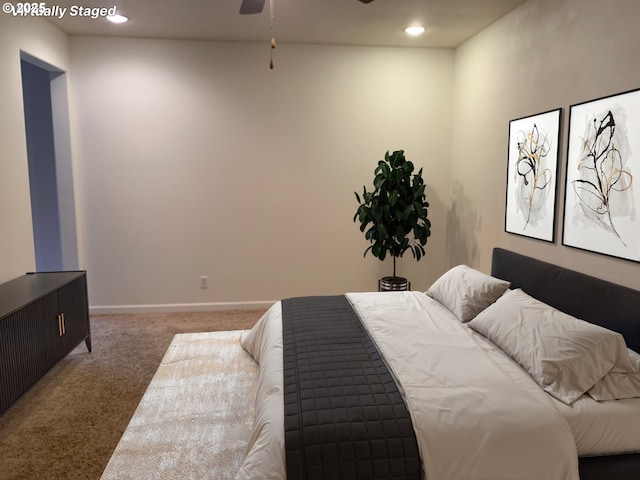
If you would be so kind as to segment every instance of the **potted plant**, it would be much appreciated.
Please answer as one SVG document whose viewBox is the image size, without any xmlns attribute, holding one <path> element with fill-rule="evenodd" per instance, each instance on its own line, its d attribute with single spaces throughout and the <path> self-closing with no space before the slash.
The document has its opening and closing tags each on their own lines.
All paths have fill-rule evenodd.
<svg viewBox="0 0 640 480">
<path fill-rule="evenodd" d="M 354 191 L 359 206 L 352 221 L 360 223 L 360 229 L 371 244 L 364 252 L 364 257 L 370 251 L 376 257 L 383 261 L 387 255 L 393 256 L 393 277 L 382 277 L 379 283 L 379 290 L 408 290 L 408 282 L 406 278 L 396 276 L 396 258 L 401 257 L 409 249 L 418 262 L 425 254 L 424 248 L 431 233 L 431 224 L 428 218 L 428 203 L 425 197 L 425 185 L 422 176 L 422 168 L 415 175 L 413 163 L 406 160 L 403 149 L 390 154 L 387 150 L 383 160 L 379 161 L 374 173 L 374 191 L 368 191 L 364 186 L 362 197 Z"/>
</svg>

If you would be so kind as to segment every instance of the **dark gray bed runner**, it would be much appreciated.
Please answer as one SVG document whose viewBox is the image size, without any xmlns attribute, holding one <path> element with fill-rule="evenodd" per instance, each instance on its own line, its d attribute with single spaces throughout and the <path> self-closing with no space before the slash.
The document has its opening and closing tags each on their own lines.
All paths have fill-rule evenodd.
<svg viewBox="0 0 640 480">
<path fill-rule="evenodd" d="M 368 479 L 393 480 L 421 478 L 421 466 L 417 443 L 408 410 L 390 373 L 346 297 L 342 296 L 289 298 L 282 301 L 285 437 L 287 480 L 329 479 L 334 480 Z"/>
</svg>

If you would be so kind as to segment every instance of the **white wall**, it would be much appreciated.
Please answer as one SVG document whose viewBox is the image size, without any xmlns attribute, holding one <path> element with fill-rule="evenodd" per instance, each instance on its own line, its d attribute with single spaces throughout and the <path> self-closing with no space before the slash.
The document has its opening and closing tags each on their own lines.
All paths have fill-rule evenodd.
<svg viewBox="0 0 640 480">
<path fill-rule="evenodd" d="M 30 202 L 28 169 L 21 80 L 20 57 L 21 50 L 62 70 L 67 70 L 69 66 L 68 40 L 66 35 L 49 23 L 41 19 L 29 17 L 13 17 L 2 13 L 0 17 L 0 87 L 0 218 L 2 224 L 2 232 L 0 236 L 0 283 L 6 281 L 35 269 L 35 256 Z"/>
<path fill-rule="evenodd" d="M 92 306 L 180 304 L 267 301 L 287 296 L 373 289 L 377 278 L 390 272 L 392 262 L 361 257 L 367 243 L 351 220 L 356 206 L 352 191 L 371 184 L 373 168 L 386 149 L 404 148 L 409 158 L 425 169 L 433 230 L 426 259 L 418 263 L 409 258 L 401 260 L 398 272 L 412 279 L 414 288 L 424 288 L 451 264 L 468 263 L 488 272 L 491 246 L 504 246 L 640 289 L 639 264 L 560 246 L 568 108 L 571 104 L 640 86 L 640 66 L 637 62 L 639 1 L 615 0 L 613 6 L 594 0 L 539 0 L 527 2 L 455 51 L 298 45 L 278 45 L 275 71 L 268 70 L 268 45 L 74 37 L 70 39 L 46 21 L 0 16 L 0 143 L 3 147 L 0 168 L 0 216 L 2 220 L 0 282 L 35 268 L 19 65 L 19 49 L 70 73 L 70 96 L 81 267 L 88 269 Z M 508 120 L 558 107 L 565 107 L 556 244 L 551 244 L 504 233 L 504 198 Z M 199 289 L 199 276 L 209 275 L 210 289 Z"/>
<path fill-rule="evenodd" d="M 456 50 L 452 146 L 452 196 L 448 216 L 447 258 L 450 265 L 465 261 L 488 272 L 492 246 L 502 246 L 635 288 L 640 290 L 640 264 L 561 246 L 567 133 L 569 105 L 640 87 L 640 65 L 638 61 L 640 4 L 637 0 L 530 0 Z M 556 238 L 555 244 L 504 233 L 504 221 L 508 126 L 510 120 L 552 109 L 564 107 L 559 181 Z M 634 161 L 640 172 L 640 157 Z"/>
<path fill-rule="evenodd" d="M 373 170 L 387 149 L 405 149 L 408 158 L 424 169 L 434 233 L 427 246 L 427 257 L 417 263 L 410 256 L 399 263 L 399 273 L 409 277 L 415 288 L 425 288 L 443 271 L 450 153 L 453 51 L 445 50 L 278 45 L 273 72 L 268 69 L 269 45 L 82 37 L 71 37 L 72 109 L 75 129 L 74 154 L 78 161 L 81 262 L 88 270 L 91 305 L 95 307 L 233 302 L 270 301 L 281 297 L 376 289 L 378 277 L 391 273 L 391 260 L 383 263 L 371 256 L 361 257 L 367 244 L 352 218 L 357 206 L 353 192 L 372 185 Z M 199 276 L 209 275 L 210 288 L 199 289 Z"/>
</svg>

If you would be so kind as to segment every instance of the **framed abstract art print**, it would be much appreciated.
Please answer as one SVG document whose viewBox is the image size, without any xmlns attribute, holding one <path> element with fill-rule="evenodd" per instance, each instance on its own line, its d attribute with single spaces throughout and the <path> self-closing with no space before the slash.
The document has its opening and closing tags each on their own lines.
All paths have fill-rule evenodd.
<svg viewBox="0 0 640 480">
<path fill-rule="evenodd" d="M 570 114 L 564 216 L 563 245 L 569 246 L 634 261 L 640 261 L 640 168 L 640 89 L 577 104 L 570 107 Z"/>
<path fill-rule="evenodd" d="M 551 242 L 555 240 L 555 213 L 561 108 L 513 120 L 509 124 L 508 161 L 505 218 L 505 231 Z"/>
</svg>

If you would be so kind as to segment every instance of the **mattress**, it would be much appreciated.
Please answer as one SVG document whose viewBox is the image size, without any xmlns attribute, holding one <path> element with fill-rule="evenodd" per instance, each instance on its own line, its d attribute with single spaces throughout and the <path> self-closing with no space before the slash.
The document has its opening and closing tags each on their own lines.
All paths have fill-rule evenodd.
<svg viewBox="0 0 640 480">
<path fill-rule="evenodd" d="M 470 476 L 453 476 L 450 470 L 438 466 L 430 474 L 427 467 L 425 478 L 510 478 L 487 469 L 483 475 L 475 473 L 488 466 L 474 464 L 478 457 L 470 446 L 482 452 L 481 457 L 492 465 L 508 462 L 510 454 L 524 455 L 528 452 L 539 453 L 527 468 L 515 468 L 521 476 L 511 478 L 553 478 L 539 472 L 531 473 L 535 465 L 549 463 L 563 470 L 556 478 L 577 478 L 573 468 L 578 455 L 600 455 L 640 450 L 640 426 L 627 420 L 640 417 L 640 400 L 598 402 L 584 397 L 569 407 L 558 402 L 540 388 L 523 369 L 488 341 L 452 316 L 451 312 L 434 300 L 419 292 L 351 293 L 348 296 L 399 382 L 413 416 L 440 416 L 444 421 L 441 431 L 460 429 L 461 435 L 457 438 L 450 437 L 446 442 L 430 441 L 429 436 L 419 432 L 423 462 L 430 466 L 465 463 Z M 282 409 L 281 386 L 262 377 L 262 389 L 270 406 L 261 401 L 256 408 L 258 418 L 250 443 L 250 452 L 237 478 L 283 478 L 284 454 L 280 449 L 282 430 Z M 281 347 L 281 323 L 274 327 L 254 330 L 242 342 L 260 364 L 260 369 L 282 376 L 282 356 L 273 353 Z M 513 416 L 506 421 L 519 433 L 493 445 L 482 432 L 491 432 L 504 414 Z M 468 413 L 485 396 L 489 390 L 503 391 L 503 397 L 491 397 L 504 410 L 490 410 L 478 416 Z M 455 370 L 462 374 L 461 385 L 445 384 L 423 388 L 422 382 L 430 377 L 437 379 L 449 370 Z M 548 414 L 559 419 L 547 433 L 536 432 L 537 438 L 524 438 Z M 473 366 L 485 362 L 484 356 L 500 371 L 493 370 L 492 377 L 478 381 Z M 435 391 L 436 395 L 422 401 L 414 394 L 419 389 Z M 494 377 L 507 376 L 512 386 L 493 382 Z M 265 315 L 277 319 L 280 314 L 278 304 Z M 410 364 L 417 375 L 406 380 L 406 368 Z M 441 349 L 445 356 L 435 357 L 423 353 Z M 421 329 L 426 320 L 433 329 L 426 334 Z M 470 343 L 483 352 L 484 357 L 471 352 Z M 463 395 L 448 395 L 458 388 Z M 276 363 L 267 363 L 267 357 L 275 357 Z M 446 353 L 448 343 L 457 348 Z M 275 439 L 266 434 L 267 430 L 275 434 Z M 473 424 L 472 435 L 466 428 Z M 503 449 L 502 457 L 494 453 Z M 465 346 L 460 350 L 460 338 Z M 553 445 L 559 438 L 566 439 Z"/>
</svg>

